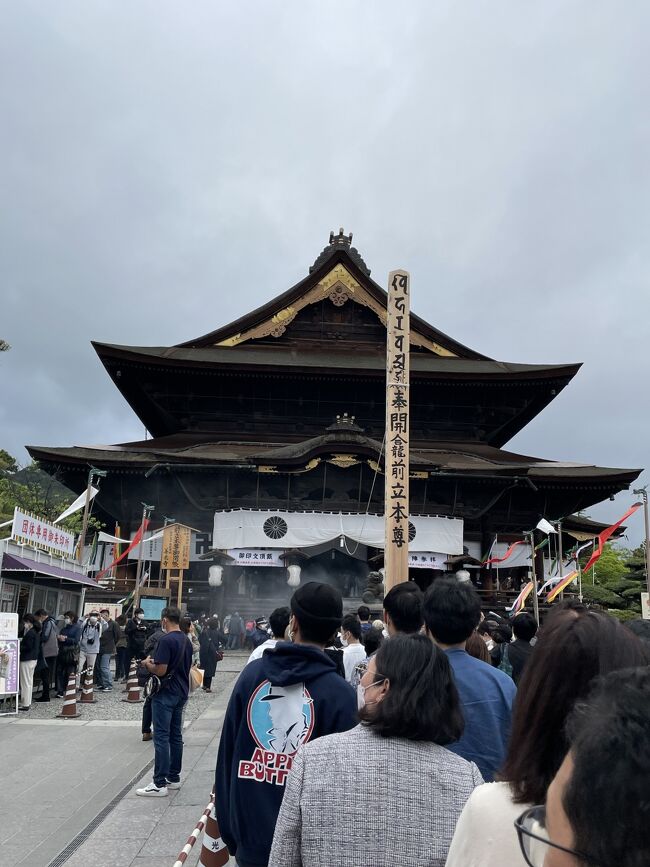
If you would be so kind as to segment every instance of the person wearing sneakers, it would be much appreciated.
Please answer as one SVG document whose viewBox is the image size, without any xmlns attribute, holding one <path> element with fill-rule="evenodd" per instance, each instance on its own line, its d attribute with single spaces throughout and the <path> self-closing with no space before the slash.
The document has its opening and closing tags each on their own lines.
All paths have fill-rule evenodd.
<svg viewBox="0 0 650 867">
<path fill-rule="evenodd" d="M 168 795 L 168 789 L 179 789 L 183 753 L 182 720 L 183 710 L 189 694 L 189 676 L 192 660 L 192 647 L 185 634 L 180 628 L 181 610 L 175 607 L 165 607 L 161 613 L 161 622 L 163 633 L 154 652 L 154 657 L 148 656 L 141 662 L 144 667 L 159 679 L 160 686 L 151 699 L 154 749 L 155 753 L 153 781 L 145 787 L 137 790 L 137 795 L 148 797 L 163 797 Z"/>
<path fill-rule="evenodd" d="M 296 590 L 290 602 L 289 642 L 281 641 L 265 651 L 261 658 L 247 664 L 238 678 L 226 711 L 218 753 L 215 784 L 217 821 L 224 841 L 240 867 L 267 865 L 277 818 L 284 794 L 284 787 L 297 750 L 305 743 L 323 735 L 350 730 L 356 723 L 357 697 L 353 689 L 337 672 L 335 663 L 324 653 L 325 646 L 340 626 L 342 618 L 342 597 L 338 590 L 327 584 L 309 582 Z"/>
</svg>

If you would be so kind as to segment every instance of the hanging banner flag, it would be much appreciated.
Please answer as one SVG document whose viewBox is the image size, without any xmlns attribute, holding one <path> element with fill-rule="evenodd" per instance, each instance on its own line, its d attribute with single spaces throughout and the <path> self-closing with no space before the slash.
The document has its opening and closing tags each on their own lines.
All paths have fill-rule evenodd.
<svg viewBox="0 0 650 867">
<path fill-rule="evenodd" d="M 86 496 L 86 490 L 80 496 L 55 519 L 53 523 L 56 524 L 68 517 L 85 506 Z M 98 493 L 98 489 L 91 487 L 89 502 L 93 500 Z"/>
<path fill-rule="evenodd" d="M 633 505 L 617 522 L 603 531 L 596 537 L 598 541 L 591 557 L 583 569 L 583 574 L 595 564 L 602 554 L 606 542 L 621 525 L 635 512 L 643 505 L 639 502 Z"/>
<path fill-rule="evenodd" d="M 529 581 L 523 588 L 511 607 L 506 609 L 510 617 L 513 617 L 517 614 L 524 608 L 525 602 L 528 597 L 533 590 L 534 585 L 532 581 Z"/>
<path fill-rule="evenodd" d="M 100 530 L 98 541 L 102 543 L 111 543 L 116 546 L 124 544 L 126 540 L 119 536 L 113 536 Z M 158 539 L 163 537 L 164 530 L 161 530 L 148 537 L 143 541 L 145 545 Z"/>
<path fill-rule="evenodd" d="M 139 528 L 131 542 L 122 554 L 107 567 L 97 574 L 96 579 L 98 581 L 102 578 L 116 565 L 126 557 L 131 550 L 139 544 L 149 524 L 149 519 L 145 519 Z"/>
<path fill-rule="evenodd" d="M 506 561 L 513 553 L 515 549 L 519 546 L 523 544 L 527 544 L 527 540 L 522 540 L 514 542 L 510 545 L 503 557 L 493 557 L 483 562 L 483 566 L 490 565 L 494 563 L 502 563 Z"/>
<path fill-rule="evenodd" d="M 546 597 L 546 603 L 551 603 L 565 589 L 578 577 L 578 571 L 575 570 L 563 577 L 549 592 Z"/>
<path fill-rule="evenodd" d="M 536 526 L 536 529 L 548 535 L 552 533 L 557 533 L 557 531 L 550 522 L 543 518 L 542 518 Z"/>
</svg>

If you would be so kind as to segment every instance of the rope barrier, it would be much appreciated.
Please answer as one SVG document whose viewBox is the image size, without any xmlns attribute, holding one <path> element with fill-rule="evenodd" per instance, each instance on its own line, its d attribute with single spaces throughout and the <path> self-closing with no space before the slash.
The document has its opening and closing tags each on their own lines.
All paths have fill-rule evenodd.
<svg viewBox="0 0 650 867">
<path fill-rule="evenodd" d="M 174 863 L 173 867 L 182 867 L 191 851 L 198 837 L 203 830 L 209 816 L 215 804 L 211 801 L 206 807 L 201 816 L 195 828 L 189 837 L 186 844 L 181 851 L 177 859 Z"/>
</svg>

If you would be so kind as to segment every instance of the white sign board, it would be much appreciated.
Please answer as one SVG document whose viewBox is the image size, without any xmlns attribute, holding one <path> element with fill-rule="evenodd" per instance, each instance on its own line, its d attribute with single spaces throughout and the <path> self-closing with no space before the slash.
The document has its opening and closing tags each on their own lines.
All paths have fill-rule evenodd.
<svg viewBox="0 0 650 867">
<path fill-rule="evenodd" d="M 5 640 L 17 639 L 18 635 L 18 631 L 19 617 L 17 613 L 8 613 L 2 612 L 0 615 L 0 640 Z"/>
<path fill-rule="evenodd" d="M 47 551 L 51 553 L 74 558 L 75 540 L 74 535 L 51 523 L 30 514 L 22 511 L 16 507 L 15 509 L 12 527 L 11 539 L 17 542 L 26 544 L 32 547 Z"/>
<path fill-rule="evenodd" d="M 84 602 L 83 616 L 84 618 L 90 614 L 93 611 L 99 612 L 105 609 L 108 609 L 111 619 L 114 620 L 121 615 L 123 606 L 121 604 L 109 603 L 92 603 Z"/>
<path fill-rule="evenodd" d="M 226 552 L 234 559 L 233 566 L 251 566 L 284 567 L 285 563 L 280 558 L 281 550 L 243 549 L 231 549 Z"/>
<path fill-rule="evenodd" d="M 641 592 L 642 618 L 650 620 L 650 593 L 646 592 Z"/>
<path fill-rule="evenodd" d="M 448 555 L 440 553 L 430 552 L 409 552 L 408 563 L 408 568 L 424 568 L 441 570 L 446 571 L 448 568 L 445 561 L 448 559 Z"/>
</svg>

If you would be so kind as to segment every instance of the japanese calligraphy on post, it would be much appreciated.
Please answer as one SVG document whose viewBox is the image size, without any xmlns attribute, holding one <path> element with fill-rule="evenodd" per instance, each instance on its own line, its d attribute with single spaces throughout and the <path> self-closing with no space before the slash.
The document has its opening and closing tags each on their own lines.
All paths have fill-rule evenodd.
<svg viewBox="0 0 650 867">
<path fill-rule="evenodd" d="M 188 569 L 190 560 L 191 528 L 180 524 L 172 524 L 164 529 L 162 544 L 161 568 L 178 571 Z"/>
<path fill-rule="evenodd" d="M 48 552 L 62 556 L 74 557 L 74 535 L 61 529 L 59 526 L 48 523 L 42 519 L 29 513 L 22 511 L 16 507 L 14 513 L 12 528 L 11 539 Z"/>
<path fill-rule="evenodd" d="M 409 353 L 410 329 L 410 275 L 405 270 L 390 271 L 388 284 L 387 329 L 386 437 L 385 446 L 385 585 L 386 592 L 395 584 L 408 580 L 409 506 L 409 378 L 410 374 Z"/>
</svg>

